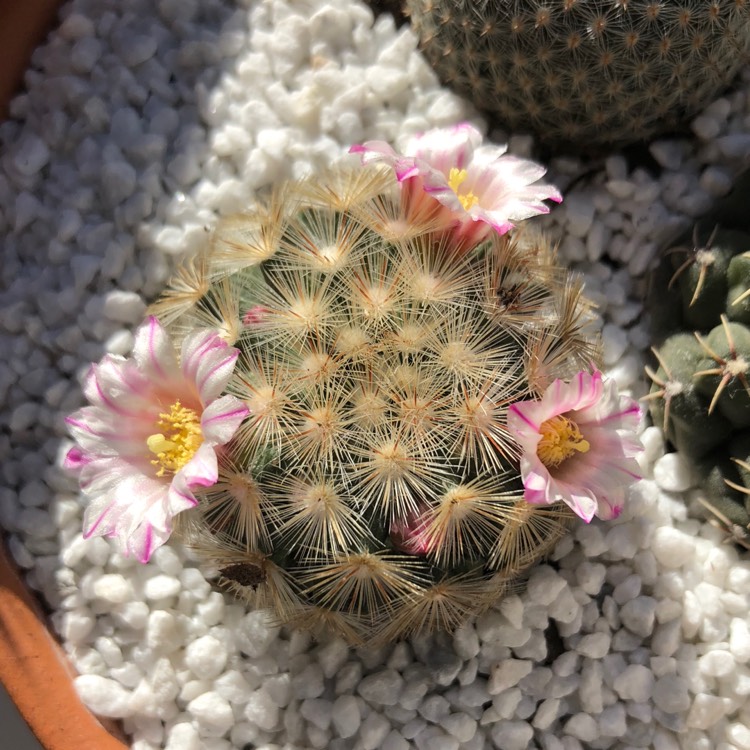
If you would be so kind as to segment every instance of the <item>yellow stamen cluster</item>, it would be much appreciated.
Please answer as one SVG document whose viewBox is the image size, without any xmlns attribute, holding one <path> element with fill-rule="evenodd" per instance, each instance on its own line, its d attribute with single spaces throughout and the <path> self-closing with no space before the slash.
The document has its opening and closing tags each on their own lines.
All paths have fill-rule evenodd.
<svg viewBox="0 0 750 750">
<path fill-rule="evenodd" d="M 559 415 L 546 421 L 541 425 L 540 430 L 542 437 L 537 448 L 537 456 L 547 468 L 556 468 L 564 461 L 573 456 L 576 452 L 585 453 L 590 449 L 590 444 L 584 438 L 575 422 L 564 416 Z"/>
<path fill-rule="evenodd" d="M 467 170 L 453 167 L 450 171 L 448 183 L 450 188 L 455 193 L 465 210 L 468 211 L 478 202 L 479 198 L 471 191 L 463 194 L 459 192 L 460 186 L 467 178 Z"/>
<path fill-rule="evenodd" d="M 156 426 L 163 431 L 149 436 L 146 441 L 149 451 L 157 456 L 151 460 L 151 464 L 158 467 L 157 476 L 162 478 L 167 472 L 176 473 L 191 460 L 203 441 L 199 417 L 195 411 L 185 407 L 178 400 L 170 406 L 168 412 L 160 413 Z"/>
</svg>

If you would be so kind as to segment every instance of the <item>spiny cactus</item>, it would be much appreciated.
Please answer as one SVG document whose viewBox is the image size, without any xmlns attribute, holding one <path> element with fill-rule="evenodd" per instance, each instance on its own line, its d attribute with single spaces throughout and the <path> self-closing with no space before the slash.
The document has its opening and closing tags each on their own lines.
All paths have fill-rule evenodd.
<svg viewBox="0 0 750 750">
<path fill-rule="evenodd" d="M 750 437 L 750 236 L 745 231 L 747 218 L 733 210 L 736 192 L 718 206 L 673 248 L 668 251 L 654 276 L 650 299 L 655 335 L 664 342 L 653 350 L 659 367 L 646 370 L 653 383 L 649 396 L 651 416 L 675 447 L 695 460 L 705 495 L 703 503 L 713 520 L 727 530 L 733 539 L 750 549 L 750 474 L 747 470 Z M 712 222 L 718 218 L 734 225 L 730 229 Z"/>
<path fill-rule="evenodd" d="M 679 127 L 721 93 L 748 58 L 750 50 L 750 3 L 733 0 L 686 0 L 678 3 L 659 0 L 558 0 L 552 3 L 535 0 L 502 0 L 478 3 L 474 0 L 407 0 L 407 7 L 421 48 L 441 79 L 513 131 L 533 131 L 542 140 L 586 147 L 592 144 L 620 144 L 646 138 Z"/>
<path fill-rule="evenodd" d="M 188 542 L 215 566 L 222 582 L 246 600 L 275 611 L 280 620 L 308 628 L 327 627 L 355 643 L 385 641 L 424 629 L 451 628 L 490 605 L 524 569 L 553 546 L 571 517 L 613 519 L 624 509 L 626 487 L 640 476 L 635 456 L 643 448 L 635 433 L 641 409 L 596 370 L 597 344 L 580 281 L 556 265 L 549 245 L 515 224 L 548 209 L 544 201 L 562 199 L 556 187 L 539 182 L 541 166 L 504 154 L 504 146 L 481 146 L 481 134 L 468 123 L 415 136 L 401 155 L 383 141 L 369 141 L 351 148 L 367 166 L 281 188 L 264 208 L 223 221 L 206 252 L 185 267 L 136 332 L 132 358 L 107 355 L 86 376 L 84 390 L 89 403 L 66 420 L 77 443 L 66 453 L 66 466 L 77 473 L 88 500 L 83 535 L 115 537 L 121 552 L 145 562 L 169 536 L 175 516 Z"/>
<path fill-rule="evenodd" d="M 427 628 L 450 627 L 490 605 L 526 567 L 546 553 L 565 530 L 572 514 L 564 504 L 532 505 L 524 500 L 518 465 L 520 451 L 505 421 L 508 405 L 543 393 L 555 378 L 569 378 L 597 360 L 597 341 L 587 327 L 590 315 L 578 281 L 556 265 L 549 244 L 528 232 L 501 236 L 495 233 L 477 243 L 452 241 L 435 228 L 434 216 L 408 221 L 395 178 L 372 166 L 356 174 L 342 173 L 293 185 L 279 192 L 263 211 L 227 219 L 217 229 L 209 251 L 185 268 L 152 310 L 177 338 L 202 325 L 218 330 L 240 353 L 227 391 L 248 407 L 249 416 L 219 455 L 219 479 L 214 485 L 198 492 L 199 506 L 180 517 L 187 540 L 217 569 L 222 582 L 240 596 L 298 626 L 332 628 L 353 642 L 385 640 Z M 423 548 L 412 546 L 417 534 L 422 534 Z"/>
</svg>

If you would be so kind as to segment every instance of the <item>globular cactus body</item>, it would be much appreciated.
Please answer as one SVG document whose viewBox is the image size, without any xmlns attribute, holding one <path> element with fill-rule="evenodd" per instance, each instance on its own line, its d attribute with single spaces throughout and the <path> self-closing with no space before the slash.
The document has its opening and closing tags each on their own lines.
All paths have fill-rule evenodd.
<svg viewBox="0 0 750 750">
<path fill-rule="evenodd" d="M 653 383 L 649 397 L 651 414 L 656 424 L 663 426 L 666 436 L 675 447 L 694 460 L 705 496 L 702 502 L 718 523 L 727 529 L 737 541 L 746 546 L 750 537 L 750 476 L 750 330 L 748 324 L 748 303 L 750 297 L 750 236 L 745 230 L 745 217 L 729 210 L 736 197 L 732 195 L 726 206 L 718 206 L 714 212 L 683 237 L 683 243 L 668 251 L 654 276 L 650 305 L 656 336 L 664 341 L 654 351 L 659 367 L 646 370 Z M 731 229 L 713 223 L 714 219 L 734 223 Z"/>
<path fill-rule="evenodd" d="M 527 566 L 547 552 L 564 531 L 572 514 L 563 504 L 533 506 L 525 501 L 518 471 L 518 449 L 506 426 L 507 405 L 540 395 L 555 378 L 568 378 L 597 360 L 597 341 L 586 328 L 589 318 L 580 283 L 554 264 L 552 251 L 541 239 L 494 234 L 474 244 L 447 240 L 428 215 L 422 223 L 405 219 L 395 178 L 371 167 L 355 175 L 337 174 L 319 182 L 308 181 L 279 192 L 264 213 L 227 219 L 218 229 L 209 252 L 185 270 L 152 310 L 175 336 L 203 324 L 219 330 L 241 352 L 228 391 L 247 405 L 250 415 L 219 457 L 219 482 L 202 492 L 200 505 L 181 519 L 189 541 L 216 567 L 223 583 L 251 602 L 273 609 L 281 620 L 308 627 L 326 626 L 357 642 L 389 639 L 427 628 L 451 627 L 491 604 Z"/>
<path fill-rule="evenodd" d="M 720 93 L 747 60 L 750 49 L 750 5 L 732 0 L 691 0 L 679 3 L 650 0 L 558 0 L 554 2 L 511 0 L 478 3 L 473 0 L 408 0 L 407 5 L 421 48 L 441 78 L 513 131 L 532 131 L 542 140 L 586 147 L 592 144 L 619 144 L 647 138 L 682 125 Z"/>
</svg>

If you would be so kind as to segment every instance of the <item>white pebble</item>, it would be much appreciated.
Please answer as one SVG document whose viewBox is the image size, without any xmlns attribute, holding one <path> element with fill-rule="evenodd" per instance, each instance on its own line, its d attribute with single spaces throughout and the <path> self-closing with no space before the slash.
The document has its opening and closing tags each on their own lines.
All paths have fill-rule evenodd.
<svg viewBox="0 0 750 750">
<path fill-rule="evenodd" d="M 601 632 L 584 635 L 576 646 L 576 651 L 583 656 L 593 659 L 601 659 L 608 653 L 611 642 L 611 638 L 610 634 Z"/>
<path fill-rule="evenodd" d="M 591 227 L 595 212 L 595 208 L 590 194 L 586 192 L 574 192 L 567 195 L 565 199 L 566 215 L 568 230 L 574 237 L 584 238 Z"/>
<path fill-rule="evenodd" d="M 654 625 L 657 601 L 652 597 L 646 596 L 639 596 L 627 602 L 620 608 L 620 616 L 624 625 L 632 632 L 644 638 L 651 635 Z"/>
<path fill-rule="evenodd" d="M 531 661 L 515 659 L 508 659 L 499 663 L 493 667 L 487 687 L 488 692 L 491 696 L 503 692 L 507 689 L 514 686 L 531 672 L 533 665 Z"/>
<path fill-rule="evenodd" d="M 650 669 L 644 666 L 635 664 L 631 664 L 626 667 L 624 671 L 615 678 L 613 685 L 614 690 L 619 696 L 625 700 L 633 700 L 640 703 L 644 703 L 651 698 L 654 685 L 654 677 Z"/>
<path fill-rule="evenodd" d="M 120 290 L 112 290 L 105 295 L 104 300 L 103 313 L 109 319 L 117 322 L 133 324 L 138 323 L 143 317 L 146 307 L 145 303 L 137 293 Z"/>
<path fill-rule="evenodd" d="M 130 698 L 130 692 L 114 680 L 92 674 L 80 675 L 74 679 L 74 684 L 79 696 L 92 712 L 102 717 L 115 718 L 124 718 L 131 715 Z"/>
<path fill-rule="evenodd" d="M 547 698 L 540 703 L 534 715 L 533 721 L 533 725 L 536 729 L 543 730 L 549 728 L 554 721 L 560 716 L 561 710 L 561 703 L 560 699 Z"/>
<path fill-rule="evenodd" d="M 615 703 L 612 705 L 608 706 L 599 714 L 598 719 L 599 730 L 603 736 L 608 737 L 620 738 L 624 735 L 627 729 L 627 722 L 625 706 L 621 703 Z"/>
<path fill-rule="evenodd" d="M 188 644 L 185 653 L 185 663 L 199 679 L 213 679 L 222 673 L 227 661 L 227 653 L 226 648 L 222 642 L 210 635 L 206 635 Z"/>
<path fill-rule="evenodd" d="M 294 675 L 291 680 L 291 688 L 294 695 L 300 699 L 311 698 L 315 698 L 323 694 L 324 688 L 324 676 L 322 670 L 318 664 L 313 663 L 308 665 L 304 670 L 299 673 Z"/>
<path fill-rule="evenodd" d="M 392 730 L 385 739 L 380 750 L 411 750 L 412 746 L 397 730 Z"/>
<path fill-rule="evenodd" d="M 535 602 L 544 605 L 549 605 L 553 603 L 560 593 L 567 585 L 565 579 L 558 575 L 553 569 L 548 566 L 539 566 L 533 570 L 526 587 L 529 598 Z"/>
<path fill-rule="evenodd" d="M 229 730 L 234 723 L 234 715 L 230 704 L 216 692 L 210 691 L 201 694 L 188 703 L 187 709 L 197 720 L 201 729 L 210 736 L 221 736 Z"/>
<path fill-rule="evenodd" d="M 157 40 L 153 37 L 141 34 L 129 34 L 127 42 L 123 44 L 120 53 L 124 63 L 130 67 L 135 67 L 150 59 L 156 53 L 157 47 Z"/>
<path fill-rule="evenodd" d="M 349 655 L 349 647 L 343 639 L 339 638 L 334 638 L 319 649 L 317 657 L 320 665 L 326 678 L 333 678 L 347 660 Z"/>
<path fill-rule="evenodd" d="M 750 630 L 747 620 L 743 617 L 734 617 L 730 624 L 730 628 L 729 649 L 737 663 L 744 664 L 750 661 Z"/>
<path fill-rule="evenodd" d="M 400 674 L 394 670 L 382 670 L 364 678 L 360 683 L 356 691 L 366 700 L 373 703 L 383 705 L 393 705 L 397 704 L 404 681 Z"/>
<path fill-rule="evenodd" d="M 705 654 L 700 658 L 698 663 L 700 671 L 705 675 L 712 677 L 722 677 L 731 673 L 735 666 L 735 660 L 730 652 L 720 649 L 716 649 Z"/>
<path fill-rule="evenodd" d="M 639 436 L 644 448 L 644 458 L 647 463 L 652 463 L 664 455 L 665 446 L 664 435 L 663 431 L 658 427 L 652 425 L 646 428 Z"/>
<path fill-rule="evenodd" d="M 669 492 L 681 492 L 686 490 L 694 485 L 694 479 L 692 475 L 692 471 L 687 459 L 681 453 L 668 453 L 657 460 L 654 466 L 654 479 L 661 488 Z"/>
<path fill-rule="evenodd" d="M 291 676 L 287 673 L 280 674 L 266 677 L 263 684 L 265 690 L 277 706 L 284 707 L 288 705 L 292 697 Z"/>
<path fill-rule="evenodd" d="M 651 546 L 653 552 L 659 564 L 667 568 L 674 569 L 680 568 L 694 556 L 695 545 L 692 537 L 670 526 L 663 526 L 655 530 Z"/>
<path fill-rule="evenodd" d="M 633 194 L 636 186 L 630 181 L 623 179 L 615 179 L 607 181 L 606 186 L 609 193 L 615 198 L 619 200 L 624 200 L 630 198 Z"/>
<path fill-rule="evenodd" d="M 690 700 L 687 683 L 682 677 L 675 675 L 666 675 L 659 678 L 654 685 L 653 690 L 653 699 L 656 706 L 663 711 L 667 713 L 675 713 L 687 710 L 690 705 Z"/>
<path fill-rule="evenodd" d="M 604 363 L 609 366 L 616 364 L 627 350 L 628 346 L 628 338 L 627 331 L 617 326 L 610 324 L 605 324 L 602 331 L 602 343 Z"/>
<path fill-rule="evenodd" d="M 563 728 L 564 732 L 584 742 L 590 742 L 599 737 L 599 731 L 596 720 L 590 715 L 586 713 L 576 713 L 565 724 Z"/>
<path fill-rule="evenodd" d="M 157 609 L 149 614 L 146 629 L 146 644 L 154 650 L 167 652 L 179 646 L 182 637 L 178 623 L 174 615 L 170 612 Z"/>
<path fill-rule="evenodd" d="M 363 750 L 375 750 L 379 748 L 391 729 L 391 723 L 383 716 L 373 711 L 364 720 L 360 726 L 359 733 L 359 739 Z"/>
<path fill-rule="evenodd" d="M 305 719 L 319 729 L 323 731 L 327 730 L 332 721 L 332 705 L 330 701 L 320 698 L 304 699 L 300 705 L 300 713 Z"/>
<path fill-rule="evenodd" d="M 477 721 L 464 712 L 448 714 L 440 719 L 439 724 L 460 743 L 468 743 L 473 739 L 477 731 Z"/>
<path fill-rule="evenodd" d="M 453 646 L 456 653 L 463 659 L 470 659 L 474 657 L 479 653 L 480 647 L 479 638 L 475 629 L 472 624 L 466 623 L 455 630 L 453 637 Z"/>
<path fill-rule="evenodd" d="M 120 574 L 108 574 L 102 576 L 95 581 L 93 587 L 93 593 L 98 598 L 116 604 L 121 604 L 132 599 L 134 595 L 132 583 Z"/>
<path fill-rule="evenodd" d="M 119 621 L 127 627 L 136 629 L 140 629 L 144 627 L 149 617 L 149 609 L 145 602 L 139 601 L 130 601 L 117 607 L 116 616 Z"/>
<path fill-rule="evenodd" d="M 700 115 L 691 122 L 691 128 L 698 137 L 706 141 L 714 139 L 721 131 L 721 123 L 716 118 L 706 115 Z"/>
<path fill-rule="evenodd" d="M 712 695 L 704 693 L 698 693 L 695 697 L 686 719 L 686 723 L 688 727 L 696 729 L 708 729 L 721 719 L 725 712 L 725 699 Z"/>
<path fill-rule="evenodd" d="M 491 730 L 491 734 L 492 740 L 497 748 L 502 748 L 502 750 L 527 750 L 534 734 L 532 726 L 525 722 L 519 721 L 501 721 L 494 724 Z"/>
<path fill-rule="evenodd" d="M 350 695 L 342 695 L 337 697 L 332 707 L 331 714 L 332 723 L 339 737 L 346 738 L 354 736 L 358 731 L 361 721 L 359 705 L 355 697 Z"/>
<path fill-rule="evenodd" d="M 50 152 L 46 143 L 35 135 L 30 134 L 23 138 L 12 157 L 12 162 L 15 169 L 21 174 L 27 176 L 35 175 L 47 164 L 50 158 Z"/>
<path fill-rule="evenodd" d="M 201 750 L 201 745 L 200 736 L 196 728 L 190 722 L 182 721 L 172 726 L 168 731 L 166 744 L 163 750 Z"/>
<path fill-rule="evenodd" d="M 144 596 L 150 600 L 159 600 L 169 598 L 178 594 L 181 588 L 180 581 L 172 576 L 160 575 L 156 575 L 147 580 L 144 585 Z"/>
<path fill-rule="evenodd" d="M 520 597 L 516 595 L 508 595 L 501 600 L 498 607 L 500 612 L 508 621 L 513 628 L 521 629 L 523 625 L 524 607 L 524 603 Z"/>
<path fill-rule="evenodd" d="M 670 140 L 658 140 L 650 143 L 649 150 L 651 154 L 661 166 L 674 171 L 678 170 L 681 166 L 684 152 L 684 147 L 682 143 Z"/>
<path fill-rule="evenodd" d="M 654 653 L 660 656 L 672 656 L 677 650 L 681 644 L 682 640 L 682 628 L 680 618 L 676 617 L 660 624 L 655 629 L 651 641 L 651 646 Z M 659 613 L 657 609 L 657 620 Z"/>
<path fill-rule="evenodd" d="M 642 535 L 639 529 L 634 524 L 620 524 L 611 527 L 607 532 L 606 537 L 606 542 L 611 556 L 616 559 L 623 559 L 627 560 L 632 559 L 638 550 L 642 539 Z"/>
<path fill-rule="evenodd" d="M 137 183 L 137 174 L 133 166 L 123 161 L 104 162 L 101 171 L 101 175 L 103 195 L 111 206 L 116 206 L 132 195 Z"/>
<path fill-rule="evenodd" d="M 64 613 L 60 630 L 61 635 L 68 641 L 73 644 L 78 644 L 83 643 L 89 634 L 93 631 L 95 624 L 95 619 L 88 609 L 75 609 Z"/>
<path fill-rule="evenodd" d="M 732 177 L 730 171 L 714 166 L 708 166 L 702 173 L 700 179 L 700 187 L 713 197 L 720 197 L 727 194 L 730 190 L 732 185 Z"/>
<path fill-rule="evenodd" d="M 726 734 L 728 740 L 741 750 L 750 750 L 750 727 L 744 724 L 736 722 L 729 725 Z"/>
<path fill-rule="evenodd" d="M 251 611 L 243 618 L 238 635 L 238 644 L 242 651 L 252 658 L 257 658 L 265 654 L 271 644 L 277 637 L 279 628 L 273 622 L 269 614 L 263 610 Z"/>
<path fill-rule="evenodd" d="M 729 135 L 723 136 L 715 140 L 718 147 L 723 156 L 729 159 L 743 158 L 750 153 L 750 134 L 744 133 L 734 133 Z"/>
</svg>

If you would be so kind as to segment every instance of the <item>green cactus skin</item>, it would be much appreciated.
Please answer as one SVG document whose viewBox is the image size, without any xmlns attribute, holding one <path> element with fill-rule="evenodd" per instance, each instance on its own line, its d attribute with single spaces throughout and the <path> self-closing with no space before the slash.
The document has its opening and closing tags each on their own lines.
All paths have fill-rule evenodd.
<svg viewBox="0 0 750 750">
<path fill-rule="evenodd" d="M 654 351 L 660 366 L 654 371 L 647 367 L 647 372 L 653 382 L 649 396 L 651 416 L 655 423 L 663 427 L 667 439 L 679 450 L 694 458 L 702 457 L 727 441 L 732 431 L 732 426 L 728 419 L 715 409 L 709 412 L 710 398 L 703 395 L 696 386 L 695 373 L 699 371 L 698 363 L 702 361 L 705 353 L 693 335 L 685 333 L 676 333 L 668 338 L 658 351 Z"/>
<path fill-rule="evenodd" d="M 441 79 L 513 131 L 534 132 L 539 139 L 555 144 L 597 145 L 629 143 L 678 128 L 715 98 L 747 61 L 750 51 L 750 4 L 733 0 L 685 0 L 679 3 L 656 0 L 500 0 L 480 3 L 475 0 L 407 0 L 407 6 L 420 46 Z"/>
<path fill-rule="evenodd" d="M 355 644 L 384 642 L 422 630 L 451 628 L 488 607 L 513 585 L 520 573 L 550 550 L 573 516 L 564 505 L 534 506 L 525 503 L 518 470 L 518 450 L 506 427 L 506 408 L 516 400 L 539 397 L 556 377 L 568 379 L 598 360 L 598 343 L 580 281 L 556 265 L 551 249 L 542 239 L 520 231 L 465 247 L 435 230 L 434 220 L 407 221 L 395 177 L 374 168 L 289 186 L 256 213 L 228 218 L 218 227 L 208 252 L 184 268 L 152 310 L 178 339 L 197 325 L 217 327 L 241 353 L 228 390 L 246 402 L 251 414 L 219 459 L 219 482 L 203 492 L 198 508 L 179 516 L 184 538 L 218 571 L 220 583 L 248 602 L 274 611 L 280 621 L 309 629 L 330 628 Z M 431 545 L 423 554 L 405 554 L 392 530 L 413 512 L 422 513 Z"/>
<path fill-rule="evenodd" d="M 700 335 L 696 337 L 707 356 L 697 362 L 698 370 L 694 373 L 695 389 L 702 395 L 710 400 L 709 411 L 713 412 L 714 408 L 725 417 L 735 430 L 750 427 L 750 385 L 748 381 L 748 370 L 750 370 L 750 329 L 738 323 L 730 323 L 725 318 L 720 326 L 713 329 L 704 339 Z"/>
<path fill-rule="evenodd" d="M 658 351 L 653 350 L 660 367 L 655 371 L 646 368 L 652 384 L 649 396 L 651 415 L 655 423 L 661 425 L 669 441 L 679 450 L 694 460 L 705 496 L 702 501 L 713 522 L 725 529 L 737 543 L 746 546 L 750 529 L 750 401 L 750 385 L 746 376 L 750 366 L 750 329 L 723 316 L 722 322 L 705 336 L 676 333 L 666 339 Z"/>
<path fill-rule="evenodd" d="M 747 214 L 747 197 L 750 191 L 750 170 L 738 176 L 731 191 L 689 230 L 683 233 L 665 253 L 653 273 L 647 302 L 653 338 L 659 345 L 654 351 L 658 368 L 645 368 L 653 383 L 647 399 L 653 421 L 664 428 L 665 435 L 674 446 L 695 461 L 704 495 L 701 501 L 711 522 L 723 528 L 731 540 L 750 550 L 750 309 L 750 220 Z"/>
<path fill-rule="evenodd" d="M 703 504 L 712 522 L 724 530 L 729 538 L 746 549 L 750 549 L 750 431 L 746 430 L 735 434 L 728 443 L 697 462 L 697 467 L 702 479 L 701 486 L 706 495 Z"/>
<path fill-rule="evenodd" d="M 742 318 L 745 310 L 745 300 L 735 303 L 746 289 L 750 288 L 750 266 L 743 254 L 750 249 L 750 235 L 740 231 L 714 227 L 708 236 L 697 231 L 693 233 L 692 241 L 672 248 L 669 252 L 671 264 L 674 271 L 669 283 L 679 291 L 683 324 L 689 328 L 704 331 L 717 325 L 723 314 L 733 320 Z M 731 275 L 728 269 L 733 262 Z"/>
<path fill-rule="evenodd" d="M 730 262 L 727 271 L 727 279 L 728 291 L 726 301 L 726 314 L 729 319 L 746 325 L 750 323 L 750 237 L 748 237 L 747 251 L 733 257 Z"/>
</svg>

